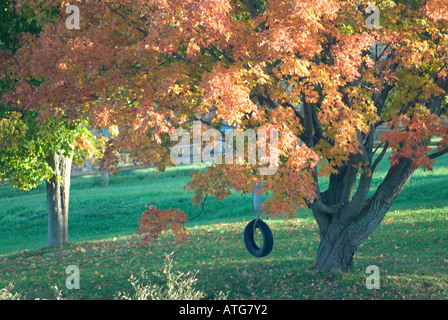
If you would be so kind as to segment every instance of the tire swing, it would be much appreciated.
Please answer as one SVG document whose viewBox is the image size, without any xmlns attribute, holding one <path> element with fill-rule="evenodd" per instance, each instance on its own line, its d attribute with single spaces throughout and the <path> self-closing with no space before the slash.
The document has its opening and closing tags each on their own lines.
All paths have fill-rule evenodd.
<svg viewBox="0 0 448 320">
<path fill-rule="evenodd" d="M 249 222 L 245 228 L 244 233 L 244 240 L 246 248 L 253 256 L 261 258 L 266 256 L 272 251 L 273 245 L 273 236 L 271 231 L 268 225 L 258 217 L 257 218 Z M 263 244 L 260 248 L 256 243 L 254 237 L 255 231 L 257 227 L 260 230 L 263 237 Z"/>
</svg>

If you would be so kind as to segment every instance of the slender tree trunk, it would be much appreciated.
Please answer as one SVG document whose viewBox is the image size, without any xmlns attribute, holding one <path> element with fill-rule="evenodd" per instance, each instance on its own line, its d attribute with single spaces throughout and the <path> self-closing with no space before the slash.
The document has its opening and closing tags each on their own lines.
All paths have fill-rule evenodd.
<svg viewBox="0 0 448 320">
<path fill-rule="evenodd" d="M 332 214 L 326 213 L 319 210 L 318 206 L 312 206 L 313 213 L 319 226 L 320 240 L 320 244 L 318 249 L 314 269 L 330 272 L 342 272 L 350 269 L 353 265 L 353 257 L 360 244 L 369 237 L 380 224 L 394 201 L 402 191 L 409 181 L 415 169 L 412 168 L 411 160 L 406 159 L 402 159 L 399 163 L 390 169 L 383 182 L 378 188 L 372 198 L 368 199 L 364 202 L 359 212 L 346 212 L 343 207 L 338 213 Z M 348 204 L 344 208 L 353 209 L 359 206 Z"/>
<path fill-rule="evenodd" d="M 109 181 L 110 177 L 109 173 L 107 171 L 103 170 L 102 173 L 102 185 L 107 186 L 109 185 Z"/>
<path fill-rule="evenodd" d="M 68 157 L 58 154 L 52 154 L 47 159 L 47 161 L 54 171 L 54 175 L 50 181 L 46 184 L 47 196 L 48 228 L 47 247 L 61 246 L 68 242 L 68 218 L 69 202 L 70 176 L 72 161 L 72 157 Z"/>
</svg>

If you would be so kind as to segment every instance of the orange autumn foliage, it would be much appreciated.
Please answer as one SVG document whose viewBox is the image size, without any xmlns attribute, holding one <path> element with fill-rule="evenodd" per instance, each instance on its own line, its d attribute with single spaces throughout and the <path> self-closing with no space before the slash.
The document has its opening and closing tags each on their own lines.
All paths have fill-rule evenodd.
<svg viewBox="0 0 448 320">
<path fill-rule="evenodd" d="M 366 29 L 365 1 L 351 0 L 234 1 L 226 0 L 138 0 L 76 1 L 81 13 L 81 29 L 69 31 L 65 26 L 67 0 L 17 0 L 18 7 L 27 7 L 38 12 L 43 31 L 39 36 L 23 35 L 22 40 L 25 44 L 15 56 L 12 71 L 17 80 L 16 91 L 8 96 L 9 101 L 39 112 L 42 118 L 53 116 L 67 117 L 73 120 L 87 119 L 93 127 L 117 126 L 120 132 L 108 142 L 103 161 L 105 167 L 113 171 L 118 150 L 129 150 L 142 165 L 156 166 L 161 170 L 170 165 L 171 132 L 179 128 L 191 129 L 191 122 L 200 118 L 207 127 L 219 128 L 223 122 L 241 129 L 276 129 L 279 133 L 279 168 L 274 176 L 261 176 L 254 174 L 261 164 L 214 165 L 193 174 L 187 188 L 194 191 L 193 202 L 198 206 L 207 194 L 221 200 L 233 192 L 252 193 L 255 184 L 261 184 L 261 193 L 268 197 L 264 204 L 264 212 L 271 217 L 280 214 L 293 217 L 298 208 L 308 208 L 319 194 L 317 179 L 335 174 L 357 154 L 371 155 L 372 130 L 387 122 L 391 128 L 381 139 L 393 149 L 392 165 L 400 157 L 413 158 L 415 166 L 430 168 L 433 161 L 427 141 L 432 137 L 441 138 L 436 147 L 441 152 L 448 147 L 448 129 L 446 107 L 448 44 L 447 0 L 416 1 L 415 6 L 406 6 L 406 1 L 373 1 L 381 8 L 381 29 Z M 153 238 L 169 227 L 180 237 L 184 237 L 183 223 L 188 220 L 181 210 L 160 210 L 152 207 L 143 213 L 139 230 Z M 60 9 L 58 18 L 46 16 L 45 8 Z M 441 100 L 437 108 L 430 103 Z"/>
</svg>

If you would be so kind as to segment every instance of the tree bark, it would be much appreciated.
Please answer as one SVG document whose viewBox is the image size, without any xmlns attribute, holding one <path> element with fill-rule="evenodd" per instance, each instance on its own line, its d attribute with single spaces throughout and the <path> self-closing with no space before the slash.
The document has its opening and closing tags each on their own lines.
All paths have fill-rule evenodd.
<svg viewBox="0 0 448 320">
<path fill-rule="evenodd" d="M 104 170 L 102 172 L 102 185 L 104 186 L 108 186 L 109 184 L 109 180 L 110 176 L 108 172 Z"/>
<path fill-rule="evenodd" d="M 353 257 L 360 244 L 370 236 L 380 224 L 394 201 L 406 186 L 415 170 L 412 166 L 412 161 L 408 159 L 401 159 L 397 165 L 391 167 L 385 178 L 372 197 L 363 202 L 363 206 L 358 210 L 358 205 L 354 206 L 350 203 L 346 204 L 336 213 L 332 214 L 321 210 L 322 206 L 315 204 L 311 206 L 314 215 L 318 223 L 320 236 L 320 244 L 317 253 L 314 269 L 329 272 L 343 272 L 353 267 Z M 365 189 L 367 186 L 360 181 L 360 188 Z M 324 196 L 322 199 L 325 205 L 332 205 L 332 203 L 325 203 L 326 200 Z M 357 211 L 357 212 L 347 212 L 347 208 Z M 370 181 L 363 182 L 370 187 Z M 354 197 L 352 201 L 360 201 Z"/>
<path fill-rule="evenodd" d="M 46 185 L 47 195 L 48 226 L 47 247 L 61 246 L 68 242 L 68 219 L 69 201 L 70 179 L 72 160 L 72 156 L 69 157 L 56 153 L 47 157 L 47 161 L 55 173 L 49 182 L 48 180 Z"/>
</svg>

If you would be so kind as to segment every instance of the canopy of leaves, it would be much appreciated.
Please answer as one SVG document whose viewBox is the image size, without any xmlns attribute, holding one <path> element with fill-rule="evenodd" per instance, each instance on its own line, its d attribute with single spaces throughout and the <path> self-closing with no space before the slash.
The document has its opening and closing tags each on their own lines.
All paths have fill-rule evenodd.
<svg viewBox="0 0 448 320">
<path fill-rule="evenodd" d="M 27 8 L 35 12 L 35 23 L 43 26 L 40 35 L 26 35 L 22 39 L 26 44 L 15 54 L 11 69 L 17 79 L 16 90 L 7 96 L 7 101 L 38 112 L 43 119 L 64 116 L 73 120 L 88 118 L 91 126 L 118 126 L 121 132 L 108 146 L 106 165 L 113 162 L 113 155 L 120 149 L 130 150 L 143 164 L 156 165 L 161 169 L 170 164 L 169 149 L 173 144 L 168 137 L 179 126 L 190 130 L 193 119 L 201 119 L 205 127 L 218 127 L 223 121 L 241 129 L 279 129 L 279 169 L 275 175 L 262 177 L 252 174 L 261 164 L 215 165 L 193 176 L 188 188 L 196 191 L 194 202 L 199 203 L 207 193 L 220 199 L 228 195 L 231 189 L 245 193 L 252 192 L 255 184 L 262 184 L 260 192 L 270 196 L 264 205 L 268 214 L 284 213 L 293 215 L 298 208 L 307 206 L 315 199 L 317 178 L 335 173 L 355 155 L 366 175 L 372 172 L 374 129 L 385 122 L 391 128 L 382 141 L 393 148 L 394 160 L 405 157 L 413 159 L 415 166 L 430 167 L 435 157 L 447 151 L 448 143 L 447 103 L 448 21 L 448 3 L 444 0 L 370 1 L 381 9 L 381 28 L 372 30 L 365 26 L 367 2 L 355 0 L 294 0 L 290 1 L 240 0 L 139 0 L 77 1 L 81 14 L 81 29 L 68 30 L 65 25 L 67 0 L 17 0 L 18 8 Z M 429 138 L 440 137 L 435 153 L 428 145 Z M 52 14 L 57 8 L 60 14 L 56 19 Z"/>
<path fill-rule="evenodd" d="M 47 162 L 47 157 L 52 153 L 71 153 L 75 150 L 78 155 L 87 152 L 94 152 L 92 135 L 79 120 L 75 121 L 62 117 L 52 117 L 45 119 L 41 117 L 37 109 L 23 106 L 19 101 L 8 101 L 3 98 L 0 102 L 0 180 L 8 179 L 10 185 L 26 190 L 36 187 L 43 179 L 50 179 L 53 175 L 53 171 Z M 12 60 L 17 52 L 24 43 L 22 38 L 34 34 L 39 34 L 40 30 L 35 20 L 29 17 L 37 16 L 25 7 L 18 11 L 12 2 L 5 1 L 0 4 L 0 27 L 2 31 L 0 35 L 0 97 L 14 91 L 16 84 L 19 80 L 13 70 L 14 64 Z M 26 82 L 32 85 L 39 85 L 42 81 L 35 77 L 29 77 Z M 26 94 L 33 95 L 32 91 Z"/>
</svg>

